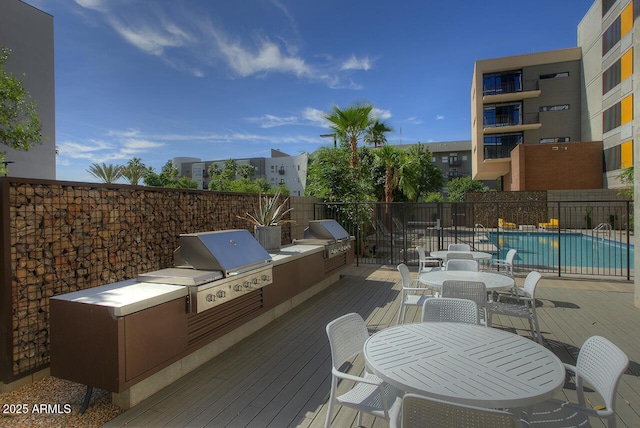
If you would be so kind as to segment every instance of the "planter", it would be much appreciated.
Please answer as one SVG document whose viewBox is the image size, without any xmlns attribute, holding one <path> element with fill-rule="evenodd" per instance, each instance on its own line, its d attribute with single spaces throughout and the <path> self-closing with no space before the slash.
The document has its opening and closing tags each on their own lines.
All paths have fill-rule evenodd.
<svg viewBox="0 0 640 428">
<path fill-rule="evenodd" d="M 268 251 L 279 251 L 281 247 L 281 226 L 254 226 L 254 235 L 257 241 Z"/>
</svg>

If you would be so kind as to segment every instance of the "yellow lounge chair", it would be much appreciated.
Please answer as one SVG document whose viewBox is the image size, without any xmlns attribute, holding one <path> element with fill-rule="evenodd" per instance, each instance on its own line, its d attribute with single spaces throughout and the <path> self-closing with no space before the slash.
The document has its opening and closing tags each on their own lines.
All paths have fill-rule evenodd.
<svg viewBox="0 0 640 428">
<path fill-rule="evenodd" d="M 558 229 L 559 225 L 559 220 L 556 218 L 551 218 L 549 222 L 545 222 L 539 223 L 539 228 L 544 229 Z"/>
<path fill-rule="evenodd" d="M 505 219 L 499 218 L 498 219 L 498 227 L 504 229 L 514 229 L 517 227 L 516 224 L 517 223 L 507 222 L 503 220 Z"/>
</svg>

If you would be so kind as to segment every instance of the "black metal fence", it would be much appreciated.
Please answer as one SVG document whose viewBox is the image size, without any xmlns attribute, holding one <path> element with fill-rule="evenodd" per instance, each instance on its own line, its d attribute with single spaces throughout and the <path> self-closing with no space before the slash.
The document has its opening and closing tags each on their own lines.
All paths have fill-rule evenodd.
<svg viewBox="0 0 640 428">
<path fill-rule="evenodd" d="M 610 276 L 632 279 L 634 266 L 634 247 L 631 242 L 633 227 L 633 202 L 622 200 L 605 201 L 563 201 L 431 203 L 320 203 L 315 205 L 314 217 L 318 219 L 335 218 L 355 237 L 357 264 L 418 264 L 417 246 L 423 246 L 427 252 L 447 248 L 450 243 L 466 243 L 476 250 L 491 253 L 495 259 L 503 259 L 510 248 L 516 248 L 515 271 L 525 272 L 533 269 L 548 273 Z"/>
</svg>

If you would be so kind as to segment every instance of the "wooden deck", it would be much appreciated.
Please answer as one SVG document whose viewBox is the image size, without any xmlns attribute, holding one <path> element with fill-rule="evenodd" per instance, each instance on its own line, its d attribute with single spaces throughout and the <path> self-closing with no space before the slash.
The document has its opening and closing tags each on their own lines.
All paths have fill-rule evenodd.
<svg viewBox="0 0 640 428">
<path fill-rule="evenodd" d="M 320 427 L 324 425 L 330 381 L 330 351 L 324 327 L 328 322 L 348 312 L 357 312 L 365 318 L 371 333 L 395 324 L 399 303 L 400 276 L 393 267 L 349 267 L 340 281 L 227 351 L 108 423 L 107 427 L 139 426 L 198 427 Z M 640 341 L 640 310 L 633 306 L 632 284 L 619 282 L 579 281 L 544 277 L 537 292 L 539 317 L 545 342 L 563 361 L 574 364 L 579 348 L 588 337 L 596 335 L 607 337 L 627 353 L 631 362 L 619 385 L 617 406 L 619 427 L 640 427 Z M 528 336 L 528 324 L 518 319 L 494 317 L 494 325 Z M 335 412 L 332 427 L 356 427 L 356 412 L 345 407 Z M 386 421 L 365 416 L 362 424 L 369 427 L 386 427 Z M 561 395 L 575 401 L 575 391 L 567 384 Z M 352 372 L 362 371 L 362 356 L 353 363 Z M 594 419 L 593 426 L 605 426 L 600 420 Z M 523 277 L 516 280 L 521 285 Z M 601 401 L 594 398 L 594 405 Z M 409 311 L 409 317 L 417 315 Z"/>
</svg>

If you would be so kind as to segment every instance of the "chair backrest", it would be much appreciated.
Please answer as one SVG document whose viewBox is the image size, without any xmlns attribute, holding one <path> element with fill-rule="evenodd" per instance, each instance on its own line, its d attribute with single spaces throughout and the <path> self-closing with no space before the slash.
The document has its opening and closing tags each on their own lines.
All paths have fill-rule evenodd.
<svg viewBox="0 0 640 428">
<path fill-rule="evenodd" d="M 446 267 L 446 271 L 473 271 L 477 272 L 479 269 L 478 262 L 474 260 L 462 259 L 453 259 L 447 260 Z"/>
<path fill-rule="evenodd" d="M 483 282 L 473 281 L 449 280 L 444 280 L 442 287 L 442 297 L 451 298 L 467 299 L 471 300 L 481 307 L 486 306 L 486 301 L 487 297 L 486 286 Z"/>
<path fill-rule="evenodd" d="M 578 375 L 589 383 L 602 397 L 608 410 L 615 411 L 615 404 L 616 392 L 618 384 L 622 375 L 627 369 L 629 362 L 627 355 L 614 344 L 606 338 L 599 336 L 592 336 L 586 340 L 579 352 L 576 367 Z"/>
<path fill-rule="evenodd" d="M 402 428 L 435 427 L 443 428 L 474 427 L 491 427 L 498 428 L 519 426 L 519 419 L 512 414 L 501 410 L 481 408 L 447 402 L 410 393 L 404 395 L 402 405 Z"/>
<path fill-rule="evenodd" d="M 328 323 L 326 327 L 326 331 L 330 344 L 332 359 L 332 364 L 334 368 L 338 369 L 348 360 L 359 354 L 363 351 L 364 344 L 368 337 L 368 332 L 366 324 L 362 317 L 356 313 L 348 313 Z"/>
<path fill-rule="evenodd" d="M 507 253 L 505 257 L 505 261 L 511 265 L 513 267 L 515 256 L 517 254 L 517 250 L 515 249 L 510 249 Z"/>
<path fill-rule="evenodd" d="M 448 251 L 470 251 L 471 249 L 470 245 L 466 244 L 449 244 L 448 247 Z"/>
<path fill-rule="evenodd" d="M 411 287 L 413 280 L 410 273 L 409 269 L 406 264 L 402 263 L 397 266 L 397 270 L 400 272 L 402 280 L 402 286 L 406 288 L 407 287 Z"/>
<path fill-rule="evenodd" d="M 426 259 L 426 253 L 423 247 L 419 245 L 415 247 L 418 253 L 419 259 L 421 261 L 425 259 Z"/>
<path fill-rule="evenodd" d="M 472 260 L 474 259 L 472 254 L 467 252 L 448 252 L 446 258 L 447 261 L 455 259 L 461 259 Z"/>
<path fill-rule="evenodd" d="M 456 322 L 474 324 L 480 324 L 478 306 L 473 300 L 454 298 L 434 298 L 425 300 L 422 310 L 421 322 Z"/>
<path fill-rule="evenodd" d="M 535 293 L 536 287 L 538 283 L 541 278 L 541 274 L 536 271 L 532 271 L 526 276 L 523 288 L 527 296 L 535 300 Z"/>
</svg>

